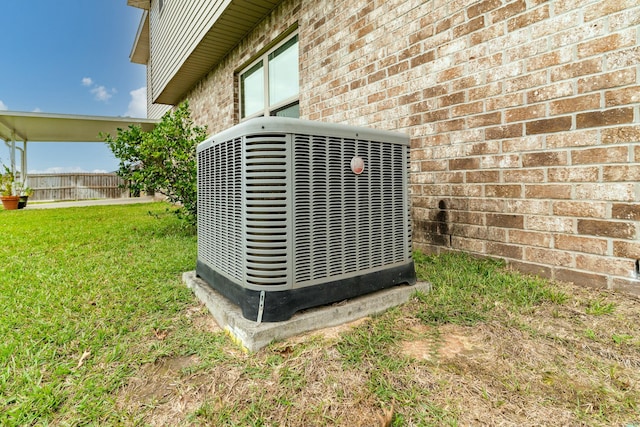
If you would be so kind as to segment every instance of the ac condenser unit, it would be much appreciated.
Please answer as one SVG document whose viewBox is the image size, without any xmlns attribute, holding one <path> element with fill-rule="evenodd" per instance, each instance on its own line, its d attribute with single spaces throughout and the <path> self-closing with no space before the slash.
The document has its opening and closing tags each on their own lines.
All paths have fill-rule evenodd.
<svg viewBox="0 0 640 427">
<path fill-rule="evenodd" d="M 412 256 L 410 205 L 408 190 L 409 137 L 399 133 L 280 117 L 268 117 L 249 120 L 209 138 L 197 146 L 198 166 L 198 255 L 196 273 L 214 289 L 239 306 L 246 319 L 271 322 L 287 320 L 297 311 L 354 297 L 403 283 L 414 284 L 416 279 Z"/>
</svg>

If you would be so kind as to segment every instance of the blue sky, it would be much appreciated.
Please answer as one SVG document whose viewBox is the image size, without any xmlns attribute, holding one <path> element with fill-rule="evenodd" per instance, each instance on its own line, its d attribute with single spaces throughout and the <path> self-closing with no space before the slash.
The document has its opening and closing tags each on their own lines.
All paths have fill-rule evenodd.
<svg viewBox="0 0 640 427">
<path fill-rule="evenodd" d="M 127 5 L 125 0 L 2 0 L 0 80 L 0 109 L 16 111 L 115 116 L 146 117 L 146 90 L 145 67 L 128 61 L 142 11 Z M 45 143 L 33 142 L 28 145 L 28 172 L 114 171 L 118 162 L 104 143 Z M 4 143 L 0 143 L 0 158 L 5 164 L 9 164 L 9 155 Z"/>
</svg>

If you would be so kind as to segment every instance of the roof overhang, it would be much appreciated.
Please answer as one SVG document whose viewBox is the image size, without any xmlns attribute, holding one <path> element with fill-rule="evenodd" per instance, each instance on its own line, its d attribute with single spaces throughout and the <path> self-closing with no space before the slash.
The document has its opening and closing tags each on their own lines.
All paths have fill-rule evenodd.
<svg viewBox="0 0 640 427">
<path fill-rule="evenodd" d="M 147 10 L 149 10 L 150 6 L 150 0 L 127 0 L 127 5 L 130 6 Z"/>
<path fill-rule="evenodd" d="M 145 10 L 142 15 L 133 46 L 130 55 L 130 61 L 134 63 L 146 65 L 148 62 L 150 49 L 149 38 L 149 13 Z"/>
<path fill-rule="evenodd" d="M 0 111 L 0 139 L 7 141 L 16 140 L 34 142 L 105 142 L 100 136 L 101 132 L 115 137 L 118 129 L 125 129 L 131 125 L 139 125 L 145 131 L 151 131 L 159 121 L 155 119 L 77 115 L 20 112 L 10 111 Z"/>
<path fill-rule="evenodd" d="M 180 102 L 191 88 L 208 74 L 210 70 L 222 60 L 228 53 L 235 46 L 283 0 L 227 0 L 227 4 L 224 10 L 211 26 L 186 59 L 163 87 L 154 89 L 153 93 L 154 97 L 153 102 L 164 104 L 175 105 Z"/>
</svg>

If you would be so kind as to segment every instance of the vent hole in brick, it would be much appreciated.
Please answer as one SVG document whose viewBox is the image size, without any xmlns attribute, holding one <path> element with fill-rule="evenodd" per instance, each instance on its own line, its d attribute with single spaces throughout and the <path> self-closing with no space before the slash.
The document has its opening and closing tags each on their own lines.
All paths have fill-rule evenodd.
<svg viewBox="0 0 640 427">
<path fill-rule="evenodd" d="M 635 272 L 636 278 L 640 278 L 640 260 L 636 260 L 635 263 Z"/>
</svg>

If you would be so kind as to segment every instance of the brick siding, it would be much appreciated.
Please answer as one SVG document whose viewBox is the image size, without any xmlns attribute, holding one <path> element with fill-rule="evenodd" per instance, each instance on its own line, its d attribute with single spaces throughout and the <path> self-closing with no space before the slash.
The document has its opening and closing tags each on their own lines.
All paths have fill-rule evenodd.
<svg viewBox="0 0 640 427">
<path fill-rule="evenodd" d="M 301 117 L 313 120 L 354 124 L 409 133 L 412 145 L 411 178 L 415 248 L 432 253 L 455 250 L 502 258 L 521 271 L 595 287 L 617 289 L 640 295 L 636 261 L 640 258 L 640 83 L 640 4 L 636 1 L 610 0 L 490 0 L 478 1 L 454 0 L 316 1 L 285 1 L 259 25 L 188 95 L 196 120 L 215 133 L 238 122 L 237 72 L 273 39 L 296 23 L 299 28 L 301 87 L 300 95 Z"/>
</svg>

